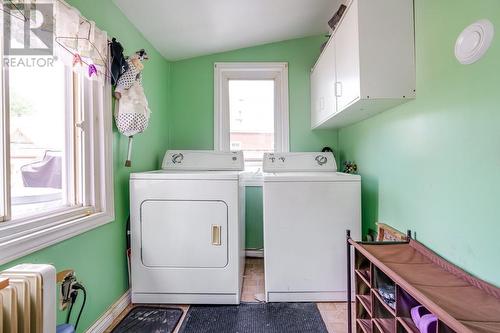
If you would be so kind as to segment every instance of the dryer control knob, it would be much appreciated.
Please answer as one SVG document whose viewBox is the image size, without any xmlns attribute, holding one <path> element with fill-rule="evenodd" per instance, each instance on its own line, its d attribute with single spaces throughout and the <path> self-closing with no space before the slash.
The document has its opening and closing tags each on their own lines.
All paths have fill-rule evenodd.
<svg viewBox="0 0 500 333">
<path fill-rule="evenodd" d="M 182 153 L 179 153 L 172 155 L 172 161 L 174 164 L 178 164 L 181 163 L 184 157 Z"/>
<path fill-rule="evenodd" d="M 327 163 L 328 160 L 326 156 L 322 155 L 317 155 L 315 159 L 320 166 L 321 166 Z"/>
</svg>

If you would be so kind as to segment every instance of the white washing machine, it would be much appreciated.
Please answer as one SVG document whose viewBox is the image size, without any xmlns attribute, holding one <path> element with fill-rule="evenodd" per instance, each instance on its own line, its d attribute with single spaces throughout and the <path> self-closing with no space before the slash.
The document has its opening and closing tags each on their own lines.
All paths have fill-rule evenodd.
<svg viewBox="0 0 500 333">
<path fill-rule="evenodd" d="M 238 304 L 240 299 L 244 266 L 244 190 L 239 181 L 240 172 L 245 167 L 242 152 L 184 151 L 166 151 L 161 171 L 157 171 L 131 174 L 130 184 L 131 226 L 131 286 L 133 303 L 221 304 Z"/>
<path fill-rule="evenodd" d="M 350 229 L 353 239 L 360 239 L 361 229 L 361 176 L 338 173 L 333 153 L 275 153 L 264 155 L 264 244 L 266 301 L 273 302 L 347 301 L 346 274 L 346 229 Z"/>
</svg>

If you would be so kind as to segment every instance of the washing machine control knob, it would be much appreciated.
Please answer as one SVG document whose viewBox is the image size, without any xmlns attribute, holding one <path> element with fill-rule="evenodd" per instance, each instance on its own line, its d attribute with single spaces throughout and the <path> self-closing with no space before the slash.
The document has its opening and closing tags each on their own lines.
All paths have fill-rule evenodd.
<svg viewBox="0 0 500 333">
<path fill-rule="evenodd" d="M 321 166 L 327 163 L 328 160 L 326 156 L 322 155 L 317 155 L 315 159 L 318 164 L 319 165 Z"/>
<path fill-rule="evenodd" d="M 172 162 L 175 164 L 177 164 L 181 163 L 184 157 L 182 153 L 177 153 L 173 155 L 172 156 Z"/>
</svg>

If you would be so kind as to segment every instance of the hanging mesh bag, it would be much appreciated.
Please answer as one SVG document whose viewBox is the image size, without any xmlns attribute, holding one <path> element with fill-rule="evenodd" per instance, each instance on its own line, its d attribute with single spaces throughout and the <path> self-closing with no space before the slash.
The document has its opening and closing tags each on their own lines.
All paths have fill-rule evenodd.
<svg viewBox="0 0 500 333">
<path fill-rule="evenodd" d="M 126 60 L 126 66 L 127 70 L 117 78 L 115 90 L 115 96 L 117 99 L 115 106 L 115 122 L 118 129 L 121 133 L 129 138 L 127 158 L 125 164 L 126 168 L 131 166 L 131 157 L 133 136 L 146 130 L 149 124 L 150 112 L 148 104 L 142 85 L 142 71 L 144 67 L 141 61 L 149 59 L 146 50 L 142 49 Z"/>
<path fill-rule="evenodd" d="M 131 165 L 131 157 L 133 136 L 146 130 L 149 124 L 150 114 L 151 112 L 142 86 L 139 81 L 135 81 L 130 88 L 122 91 L 121 94 L 121 98 L 115 103 L 115 122 L 118 129 L 121 133 L 129 138 L 128 152 L 125 166 L 130 167 Z"/>
</svg>

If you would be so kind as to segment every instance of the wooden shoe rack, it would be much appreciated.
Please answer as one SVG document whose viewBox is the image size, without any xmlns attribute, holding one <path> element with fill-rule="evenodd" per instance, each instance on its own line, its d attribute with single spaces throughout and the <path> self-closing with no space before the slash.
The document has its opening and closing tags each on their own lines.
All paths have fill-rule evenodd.
<svg viewBox="0 0 500 333">
<path fill-rule="evenodd" d="M 349 318 L 352 318 L 352 311 L 355 311 L 355 326 L 353 331 L 351 319 L 349 322 L 348 332 L 365 333 L 419 333 L 420 331 L 412 320 L 410 311 L 413 307 L 421 305 L 438 318 L 437 333 L 468 332 L 489 333 L 500 332 L 500 289 L 474 277 L 448 262 L 408 236 L 408 241 L 398 242 L 357 242 L 351 239 L 347 231 L 348 290 L 352 290 L 350 283 L 354 280 L 354 300 L 350 294 L 348 298 Z M 389 305 L 379 293 L 379 286 L 393 286 L 395 293 L 395 304 Z M 352 270 L 352 249 L 354 249 L 353 266 Z"/>
</svg>

